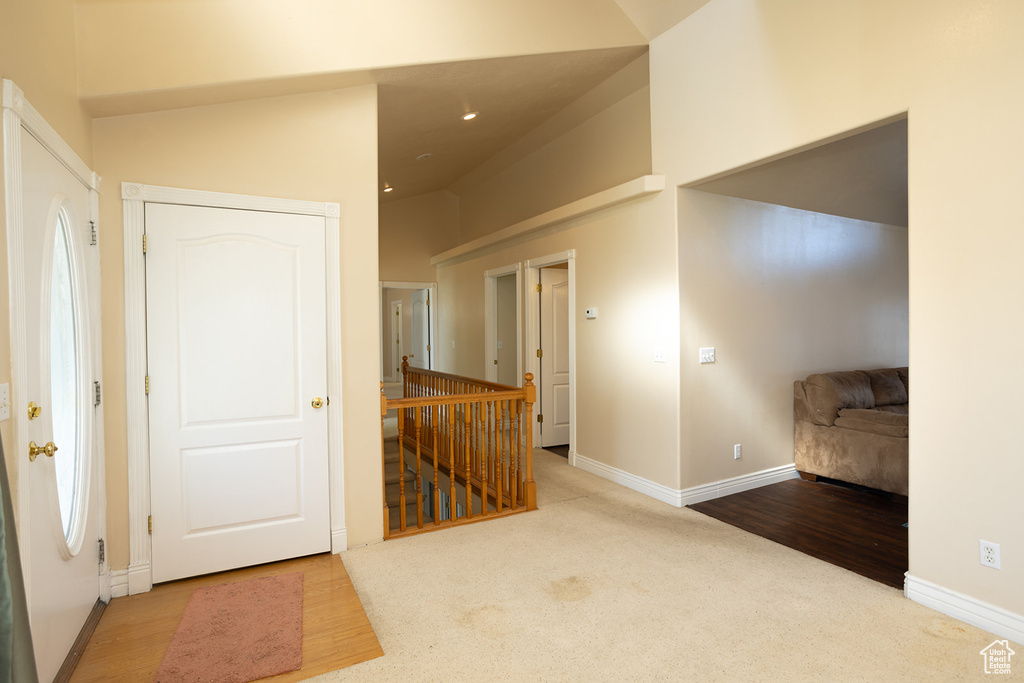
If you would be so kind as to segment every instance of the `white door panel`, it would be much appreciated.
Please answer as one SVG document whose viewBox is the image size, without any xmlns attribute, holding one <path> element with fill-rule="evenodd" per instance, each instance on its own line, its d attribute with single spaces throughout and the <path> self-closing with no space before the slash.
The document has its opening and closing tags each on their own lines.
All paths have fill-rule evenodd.
<svg viewBox="0 0 1024 683">
<path fill-rule="evenodd" d="M 30 463 L 27 453 L 20 453 L 22 476 L 28 476 L 28 538 L 23 540 L 27 558 L 26 585 L 39 680 L 52 680 L 99 596 L 99 458 L 103 452 L 96 421 L 102 419 L 101 408 L 92 406 L 92 382 L 99 377 L 99 338 L 98 247 L 91 245 L 90 191 L 27 131 L 21 131 L 25 281 L 24 306 L 26 321 L 28 371 L 25 396 L 40 407 L 38 416 L 28 422 L 28 438 L 41 446 L 53 441 L 58 449 L 51 458 L 41 453 Z"/>
<path fill-rule="evenodd" d="M 412 302 L 412 329 L 411 352 L 409 360 L 410 366 L 425 369 L 429 369 L 429 290 L 424 289 L 414 291 L 411 296 Z"/>
<path fill-rule="evenodd" d="M 569 320 L 568 273 L 567 269 L 543 268 L 541 272 L 541 341 L 543 353 L 541 361 L 541 408 L 544 418 L 541 428 L 541 447 L 568 444 L 570 431 L 570 393 L 569 389 L 570 363 L 568 324 Z"/>
<path fill-rule="evenodd" d="M 329 491 L 327 473 L 327 409 L 313 407 L 313 399 L 326 397 L 326 336 L 324 219 L 320 217 L 174 205 L 146 204 L 147 298 L 150 392 L 151 478 L 153 525 L 153 575 L 156 582 L 330 550 Z"/>
</svg>

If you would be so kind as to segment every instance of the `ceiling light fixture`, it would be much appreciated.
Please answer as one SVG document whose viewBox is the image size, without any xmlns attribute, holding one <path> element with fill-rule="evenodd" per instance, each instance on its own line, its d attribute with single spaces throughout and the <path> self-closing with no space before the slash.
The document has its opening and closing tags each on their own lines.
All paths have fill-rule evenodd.
<svg viewBox="0 0 1024 683">
<path fill-rule="evenodd" d="M 416 158 L 417 161 L 423 161 L 428 159 L 432 157 L 432 153 L 425 153 L 418 155 Z"/>
<path fill-rule="evenodd" d="M 466 121 L 472 120 L 473 119 L 477 117 L 479 112 L 469 112 L 463 115 L 462 119 Z"/>
<path fill-rule="evenodd" d="M 383 192 L 386 193 L 392 192 L 394 188 L 393 188 L 388 184 L 386 183 L 383 189 Z"/>
</svg>

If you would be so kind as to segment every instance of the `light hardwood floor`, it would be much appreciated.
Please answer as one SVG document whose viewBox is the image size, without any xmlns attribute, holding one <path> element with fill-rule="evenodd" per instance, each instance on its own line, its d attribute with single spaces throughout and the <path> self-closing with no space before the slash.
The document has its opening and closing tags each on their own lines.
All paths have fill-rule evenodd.
<svg viewBox="0 0 1024 683">
<path fill-rule="evenodd" d="M 263 680 L 279 682 L 297 681 L 381 656 L 383 652 L 340 557 L 335 555 L 324 554 L 158 585 L 149 593 L 114 599 L 106 609 L 71 679 L 75 682 L 100 681 L 134 681 L 153 680 L 190 597 L 195 588 L 300 571 L 304 573 L 303 610 L 303 664 L 302 669 Z"/>
</svg>

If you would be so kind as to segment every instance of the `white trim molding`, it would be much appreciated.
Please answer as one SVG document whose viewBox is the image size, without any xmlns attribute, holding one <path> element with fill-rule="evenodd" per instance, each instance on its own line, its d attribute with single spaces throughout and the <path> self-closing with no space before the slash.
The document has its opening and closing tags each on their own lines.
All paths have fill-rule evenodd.
<svg viewBox="0 0 1024 683">
<path fill-rule="evenodd" d="M 570 451 L 570 463 L 579 468 L 675 507 L 681 507 L 753 489 L 799 477 L 793 464 L 786 465 L 686 489 L 674 489 Z"/>
<path fill-rule="evenodd" d="M 539 230 L 563 223 L 642 197 L 662 191 L 665 186 L 665 175 L 645 175 L 622 184 L 585 197 L 473 240 L 431 257 L 431 265 L 437 265 L 468 257 L 476 252 Z"/>
<path fill-rule="evenodd" d="M 129 595 L 128 569 L 109 571 L 110 591 L 110 598 L 125 597 Z"/>
<path fill-rule="evenodd" d="M 145 391 L 147 366 L 145 279 L 145 261 L 142 244 L 145 227 L 145 206 L 146 202 L 261 211 L 325 217 L 325 243 L 327 322 L 327 376 L 328 396 L 332 399 L 328 405 L 328 449 L 332 552 L 337 553 L 347 549 L 347 529 L 345 524 L 341 334 L 340 205 L 336 203 L 302 201 L 123 183 L 126 355 L 127 406 L 130 563 L 127 572 L 128 594 L 135 594 L 152 589 L 151 544 L 148 528 L 150 507 L 148 402 Z"/>
<path fill-rule="evenodd" d="M 1024 616 L 1020 615 L 922 579 L 915 577 L 908 572 L 906 575 L 904 593 L 907 598 L 949 616 L 1018 643 L 1024 643 Z"/>
</svg>

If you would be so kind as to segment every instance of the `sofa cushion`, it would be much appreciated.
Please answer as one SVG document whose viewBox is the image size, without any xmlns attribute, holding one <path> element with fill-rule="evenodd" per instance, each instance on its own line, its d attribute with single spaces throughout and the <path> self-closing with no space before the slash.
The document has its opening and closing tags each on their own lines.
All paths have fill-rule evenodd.
<svg viewBox="0 0 1024 683">
<path fill-rule="evenodd" d="M 895 413 L 877 410 L 853 409 L 841 409 L 835 423 L 836 427 L 895 437 L 908 437 L 909 431 L 909 416 Z"/>
<path fill-rule="evenodd" d="M 865 409 L 874 407 L 875 402 L 869 377 L 864 371 L 845 371 L 810 375 L 805 382 L 805 389 L 812 422 L 829 427 L 834 424 L 840 409 L 846 408 Z"/>
<path fill-rule="evenodd" d="M 909 404 L 908 404 L 877 406 L 875 409 L 879 411 L 893 413 L 903 415 L 909 415 Z"/>
<path fill-rule="evenodd" d="M 875 405 L 881 406 L 886 405 L 898 405 L 908 403 L 908 397 L 906 388 L 896 369 L 880 369 L 867 371 L 875 401 Z"/>
<path fill-rule="evenodd" d="M 909 371 L 908 367 L 901 367 L 896 369 L 897 373 L 904 385 L 908 398 L 909 403 Z"/>
</svg>

